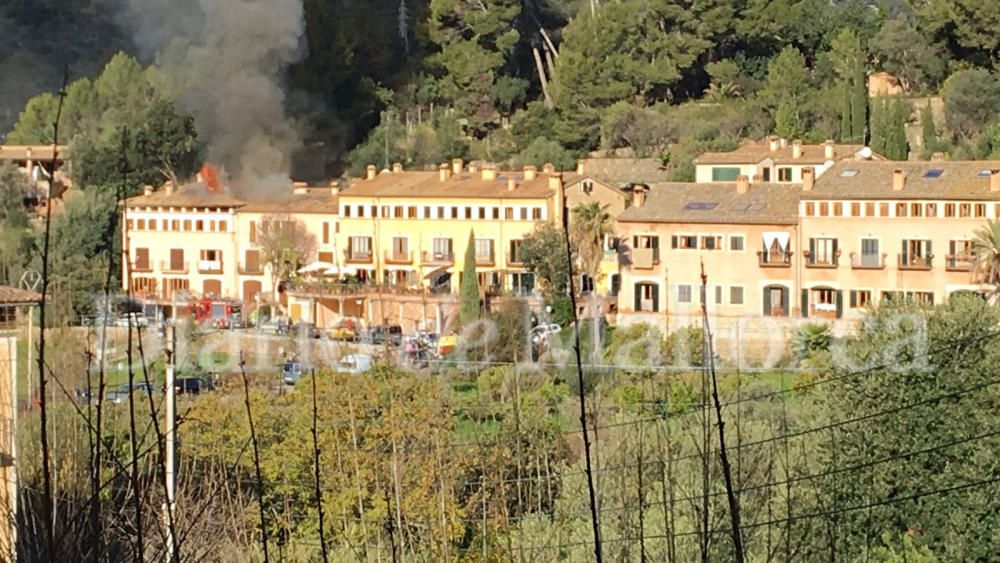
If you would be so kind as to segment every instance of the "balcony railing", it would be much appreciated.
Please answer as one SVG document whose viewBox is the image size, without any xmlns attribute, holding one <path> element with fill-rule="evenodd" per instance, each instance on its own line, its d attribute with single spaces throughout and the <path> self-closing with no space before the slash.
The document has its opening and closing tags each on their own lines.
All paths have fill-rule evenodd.
<svg viewBox="0 0 1000 563">
<path fill-rule="evenodd" d="M 852 269 L 861 269 L 880 270 L 886 268 L 886 259 L 887 255 L 885 253 L 879 254 L 861 254 L 851 253 L 851 265 Z"/>
<path fill-rule="evenodd" d="M 147 273 L 152 271 L 152 265 L 147 261 L 144 263 L 132 262 L 131 267 L 131 271 L 135 273 Z"/>
<path fill-rule="evenodd" d="M 223 269 L 221 260 L 199 260 L 198 265 L 198 269 L 199 273 L 222 273 Z"/>
<path fill-rule="evenodd" d="M 478 266 L 495 266 L 495 255 L 492 253 L 485 255 L 475 255 L 475 264 Z"/>
<path fill-rule="evenodd" d="M 167 261 L 162 261 L 160 264 L 160 271 L 167 274 L 184 274 L 188 273 L 188 263 L 184 261 L 177 262 Z"/>
<path fill-rule="evenodd" d="M 659 247 L 654 248 L 650 247 L 648 248 L 634 248 L 631 250 L 632 266 L 635 268 L 646 269 L 651 268 L 660 263 L 659 254 Z"/>
<path fill-rule="evenodd" d="M 946 256 L 946 271 L 963 272 L 968 272 L 972 270 L 975 264 L 976 260 L 975 256 L 971 254 L 950 254 Z"/>
<path fill-rule="evenodd" d="M 422 261 L 424 264 L 435 265 L 454 264 L 454 256 L 453 252 L 423 251 Z"/>
<path fill-rule="evenodd" d="M 928 270 L 932 269 L 933 254 L 929 254 L 925 256 L 911 255 L 900 253 L 898 257 L 898 267 L 902 270 Z"/>
<path fill-rule="evenodd" d="M 261 264 L 253 265 L 240 264 L 239 269 L 239 273 L 242 275 L 262 275 L 264 272 L 263 266 Z"/>
<path fill-rule="evenodd" d="M 792 250 L 782 252 L 760 251 L 757 252 L 759 264 L 760 267 L 791 267 Z"/>
<path fill-rule="evenodd" d="M 384 260 L 386 264 L 412 264 L 413 260 L 413 255 L 412 251 L 408 252 L 392 251 L 386 251 L 384 254 Z"/>
<path fill-rule="evenodd" d="M 807 268 L 828 269 L 836 269 L 839 265 L 840 250 L 838 250 L 831 256 L 826 256 L 820 257 L 813 254 L 808 250 L 806 250 L 802 252 L 806 260 L 805 265 Z"/>
<path fill-rule="evenodd" d="M 368 252 L 345 250 L 345 262 L 350 263 L 372 263 L 372 255 L 370 251 Z"/>
</svg>

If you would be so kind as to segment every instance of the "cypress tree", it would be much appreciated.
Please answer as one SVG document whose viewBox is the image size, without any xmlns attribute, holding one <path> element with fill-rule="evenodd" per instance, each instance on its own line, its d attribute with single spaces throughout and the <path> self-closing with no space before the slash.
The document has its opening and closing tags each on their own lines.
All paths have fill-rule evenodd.
<svg viewBox="0 0 1000 563">
<path fill-rule="evenodd" d="M 474 231 L 470 230 L 469 238 L 464 258 L 463 270 L 460 288 L 460 321 L 462 326 L 480 319 L 479 283 L 476 273 L 475 254 L 475 242 Z"/>
<path fill-rule="evenodd" d="M 884 104 L 881 118 L 883 155 L 892 160 L 906 160 L 909 153 L 905 127 L 908 116 L 908 104 L 896 97 L 890 102 Z"/>
<path fill-rule="evenodd" d="M 851 141 L 857 143 L 864 143 L 865 136 L 866 120 L 868 109 L 868 96 L 865 70 L 863 65 L 859 65 L 856 70 L 855 80 L 851 86 L 850 94 L 851 104 L 851 116 L 852 134 Z"/>
<path fill-rule="evenodd" d="M 929 101 L 921 113 L 921 124 L 923 148 L 930 151 L 935 149 L 938 141 L 936 127 L 930 102 Z"/>
</svg>

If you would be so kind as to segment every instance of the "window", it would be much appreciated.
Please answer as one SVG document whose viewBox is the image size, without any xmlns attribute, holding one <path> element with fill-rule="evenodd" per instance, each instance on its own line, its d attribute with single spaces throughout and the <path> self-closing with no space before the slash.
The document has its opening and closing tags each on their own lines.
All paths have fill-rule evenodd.
<svg viewBox="0 0 1000 563">
<path fill-rule="evenodd" d="M 595 286 L 593 278 L 585 274 L 581 274 L 580 277 L 579 287 L 581 292 L 593 292 Z"/>
<path fill-rule="evenodd" d="M 505 208 L 504 218 L 507 220 L 512 220 L 514 219 L 514 215 L 513 208 L 509 207 Z"/>
<path fill-rule="evenodd" d="M 513 263 L 520 263 L 521 261 L 520 254 L 521 240 L 511 240 L 509 244 L 509 251 L 508 262 Z"/>
<path fill-rule="evenodd" d="M 838 242 L 836 238 L 810 238 L 809 243 L 809 258 L 808 263 L 815 265 L 837 265 Z"/>
<path fill-rule="evenodd" d="M 840 202 L 835 202 L 833 205 L 833 216 L 834 216 L 838 217 L 843 216 L 843 204 Z"/>
<path fill-rule="evenodd" d="M 371 245 L 372 239 L 369 237 L 349 237 L 349 257 L 358 259 L 359 258 L 369 258 L 371 255 Z"/>
<path fill-rule="evenodd" d="M 640 282 L 635 284 L 634 288 L 635 306 L 635 310 L 639 312 L 658 312 L 658 299 L 659 297 L 658 284 L 647 282 Z"/>
<path fill-rule="evenodd" d="M 835 293 L 833 289 L 827 288 L 819 288 L 813 290 L 813 294 L 814 304 L 819 305 L 833 305 L 835 301 Z"/>
<path fill-rule="evenodd" d="M 974 216 L 977 218 L 981 218 L 986 216 L 986 205 L 979 203 L 980 204 L 975 204 L 974 209 Z"/>
<path fill-rule="evenodd" d="M 172 220 L 170 230 L 174 231 L 176 232 L 180 230 L 180 221 L 178 220 Z"/>
<path fill-rule="evenodd" d="M 454 219 L 458 219 L 460 218 L 459 213 L 459 207 L 455 206 L 451 206 L 451 218 Z"/>
<path fill-rule="evenodd" d="M 465 213 L 465 218 L 468 219 L 473 219 L 473 208 L 468 206 L 464 207 Z"/>
<path fill-rule="evenodd" d="M 691 235 L 673 235 L 671 238 L 672 248 L 677 249 L 696 249 L 698 246 L 698 240 L 697 236 Z"/>
<path fill-rule="evenodd" d="M 925 216 L 930 217 L 937 217 L 937 203 L 926 203 L 925 206 Z"/>
<path fill-rule="evenodd" d="M 475 239 L 475 256 L 477 261 L 493 261 L 494 253 L 494 243 L 493 239 Z"/>
<path fill-rule="evenodd" d="M 712 182 L 734 182 L 740 174 L 740 167 L 712 167 Z"/>
<path fill-rule="evenodd" d="M 423 211 L 423 218 L 426 219 L 430 219 L 432 214 L 432 207 L 428 206 L 424 206 Z"/>
<path fill-rule="evenodd" d="M 330 235 L 329 222 L 322 222 L 322 244 L 329 244 L 330 240 Z"/>
<path fill-rule="evenodd" d="M 742 235 L 730 235 L 730 251 L 743 251 L 745 244 L 745 237 Z"/>
<path fill-rule="evenodd" d="M 202 264 L 202 269 L 207 269 L 216 270 L 221 269 L 222 252 L 220 250 L 204 249 L 200 251 L 200 260 L 208 264 Z"/>
<path fill-rule="evenodd" d="M 176 272 L 181 272 L 185 270 L 184 265 L 184 249 L 171 249 L 170 252 L 169 267 L 169 271 Z"/>
<path fill-rule="evenodd" d="M 591 181 L 583 181 L 581 185 L 581 188 L 582 192 L 589 195 L 593 190 L 593 182 Z"/>
<path fill-rule="evenodd" d="M 723 298 L 723 287 L 721 286 L 715 286 L 715 304 L 722 304 Z"/>
<path fill-rule="evenodd" d="M 519 215 L 520 220 L 527 220 L 528 218 L 528 209 L 526 208 L 521 208 L 520 211 L 520 217 Z"/>
<path fill-rule="evenodd" d="M 907 217 L 907 207 L 905 203 L 896 203 L 895 214 L 896 217 Z"/>
<path fill-rule="evenodd" d="M 814 216 L 815 214 L 815 204 L 812 202 L 807 202 L 805 205 L 805 215 L 808 216 Z"/>
<path fill-rule="evenodd" d="M 842 171 L 841 170 L 840 176 L 843 177 L 853 177 L 855 176 L 860 172 L 856 169 L 846 169 Z"/>
<path fill-rule="evenodd" d="M 729 301 L 731 305 L 744 305 L 744 288 L 741 286 L 730 286 L 730 294 Z"/>
<path fill-rule="evenodd" d="M 402 206 L 394 206 L 394 210 L 393 217 L 396 218 L 403 218 L 404 216 L 404 207 Z"/>
<path fill-rule="evenodd" d="M 683 285 L 678 285 L 678 303 L 691 303 L 692 298 L 691 289 L 692 289 L 690 285 L 685 284 Z"/>
<path fill-rule="evenodd" d="M 959 217 L 965 218 L 971 216 L 971 204 L 964 203 L 959 205 Z"/>
<path fill-rule="evenodd" d="M 150 271 L 149 258 L 149 248 L 136 248 L 133 268 L 139 271 Z"/>
<path fill-rule="evenodd" d="M 879 213 L 881 217 L 889 217 L 889 204 L 887 203 L 880 203 L 879 206 Z"/>
<path fill-rule="evenodd" d="M 407 211 L 407 218 L 409 218 L 413 219 L 417 218 L 417 207 L 415 206 L 408 206 Z"/>
<path fill-rule="evenodd" d="M 190 219 L 183 220 L 183 232 L 190 232 L 191 230 L 192 223 Z M 251 242 L 256 242 L 256 236 L 254 231 Z M 253 229 L 254 222 L 251 222 L 251 229 Z"/>
<path fill-rule="evenodd" d="M 333 252 L 325 251 L 327 252 L 317 252 L 317 260 L 321 262 L 332 263 L 334 262 L 334 256 Z"/>
<path fill-rule="evenodd" d="M 923 216 L 923 212 L 922 205 L 918 203 L 912 203 L 910 207 L 910 217 L 919 217 Z"/>
<path fill-rule="evenodd" d="M 862 308 L 870 306 L 872 302 L 872 294 L 871 290 L 851 290 L 849 294 L 849 308 Z"/>
<path fill-rule="evenodd" d="M 879 250 L 879 240 L 871 238 L 861 238 L 861 245 L 860 266 L 865 267 L 878 267 L 882 265 Z"/>
<path fill-rule="evenodd" d="M 432 241 L 432 246 L 433 258 L 436 260 L 444 260 L 451 259 L 453 250 L 452 239 L 448 238 L 434 238 Z"/>
<path fill-rule="evenodd" d="M 345 205 L 343 209 L 343 215 L 348 218 L 352 216 L 351 210 L 351 206 L 349 205 Z"/>
<path fill-rule="evenodd" d="M 951 203 L 946 203 L 944 206 L 944 217 L 949 218 L 955 217 L 955 204 Z"/>
<path fill-rule="evenodd" d="M 202 220 L 196 220 L 195 225 L 195 229 L 198 233 L 204 231 L 204 221 Z"/>
<path fill-rule="evenodd" d="M 479 207 L 479 211 L 478 215 L 479 219 L 487 219 L 486 215 L 487 211 L 485 207 Z"/>
<path fill-rule="evenodd" d="M 128 219 L 126 222 L 126 230 L 130 231 L 134 229 L 134 224 L 132 219 Z"/>
<path fill-rule="evenodd" d="M 819 206 L 819 215 L 823 217 L 827 217 L 829 214 L 829 204 L 826 202 L 821 202 Z"/>
<path fill-rule="evenodd" d="M 870 202 L 865 203 L 865 216 L 870 217 L 876 217 L 875 208 L 875 204 Z"/>
<path fill-rule="evenodd" d="M 792 182 L 792 168 L 788 167 L 781 167 L 777 169 L 778 179 L 779 182 Z"/>
<path fill-rule="evenodd" d="M 532 208 L 532 219 L 535 220 L 541 220 L 542 218 L 542 209 L 538 207 L 534 207 L 536 208 Z"/>
<path fill-rule="evenodd" d="M 619 274 L 612 274 L 610 280 L 610 296 L 616 296 L 619 294 L 621 285 L 621 278 Z"/>
<path fill-rule="evenodd" d="M 722 236 L 701 236 L 701 248 L 708 250 L 718 250 L 722 248 Z"/>
<path fill-rule="evenodd" d="M 937 178 L 941 177 L 944 172 L 943 169 L 936 168 L 932 168 L 927 170 L 923 175 L 924 178 Z"/>
<path fill-rule="evenodd" d="M 769 168 L 764 168 L 762 171 L 762 178 L 763 182 L 770 182 L 771 180 L 771 169 Z"/>
<path fill-rule="evenodd" d="M 497 220 L 499 219 L 500 215 L 500 208 L 498 207 L 493 207 L 492 210 L 492 219 Z"/>
<path fill-rule="evenodd" d="M 776 285 L 763 287 L 763 314 L 766 316 L 776 316 L 787 317 L 789 314 L 789 291 L 787 287 Z"/>
<path fill-rule="evenodd" d="M 409 258 L 408 239 L 407 237 L 393 237 L 392 242 L 392 248 L 391 255 L 393 260 L 398 261 L 406 260 Z"/>
<path fill-rule="evenodd" d="M 150 219 L 148 224 L 149 226 L 149 230 L 154 231 L 156 231 L 158 227 L 158 221 L 155 219 Z"/>
<path fill-rule="evenodd" d="M 366 207 L 362 205 L 357 205 L 357 216 L 364 219 L 366 211 Z M 377 207 L 372 206 L 371 211 L 371 217 L 377 217 Z"/>
<path fill-rule="evenodd" d="M 851 216 L 856 217 L 861 217 L 861 207 L 860 203 L 856 202 L 852 202 L 850 205 L 850 212 Z"/>
<path fill-rule="evenodd" d="M 902 242 L 902 251 L 900 257 L 900 265 L 907 267 L 925 267 L 929 268 L 931 264 L 932 245 L 930 240 L 920 239 L 904 239 Z"/>
<path fill-rule="evenodd" d="M 437 209 L 437 214 L 436 218 L 441 219 L 445 219 L 446 217 L 446 208 L 443 206 L 438 206 Z"/>
</svg>

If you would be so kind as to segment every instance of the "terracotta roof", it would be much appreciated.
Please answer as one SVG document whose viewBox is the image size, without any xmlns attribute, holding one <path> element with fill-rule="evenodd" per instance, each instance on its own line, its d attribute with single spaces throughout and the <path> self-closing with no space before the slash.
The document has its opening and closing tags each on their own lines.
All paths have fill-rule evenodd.
<svg viewBox="0 0 1000 563">
<path fill-rule="evenodd" d="M 990 169 L 1000 169 L 1000 161 L 969 161 L 873 162 L 869 161 L 845 162 L 835 164 L 815 181 L 813 189 L 802 194 L 803 199 L 943 199 L 966 200 L 1000 200 L 1000 192 L 990 192 Z M 893 175 L 898 168 L 905 176 L 904 188 L 899 191 L 893 190 Z"/>
<path fill-rule="evenodd" d="M 639 207 L 631 207 L 623 211 L 617 219 L 621 222 L 681 223 L 748 224 L 768 224 L 791 225 L 797 222 L 798 201 L 802 191 L 797 186 L 765 183 L 751 184 L 748 191 L 742 194 L 738 193 L 735 183 L 698 184 L 694 183 L 662 183 L 651 185 L 644 204 Z"/>
<path fill-rule="evenodd" d="M 583 173 L 603 182 L 619 187 L 633 183 L 640 183 L 647 184 L 668 181 L 668 171 L 657 158 L 588 158 L 579 160 Z"/>
<path fill-rule="evenodd" d="M 31 153 L 31 158 L 36 160 L 40 159 L 45 160 L 51 160 L 53 155 L 52 145 L 0 145 L 0 160 L 27 160 L 29 150 Z M 65 145 L 58 145 L 58 155 L 61 160 L 68 158 L 68 147 Z"/>
<path fill-rule="evenodd" d="M 383 171 L 371 180 L 357 180 L 341 192 L 340 196 L 364 197 L 449 198 L 484 199 L 549 199 L 554 193 L 549 187 L 549 174 L 539 171 L 533 180 L 525 182 L 523 172 L 497 171 L 495 180 L 483 180 L 481 172 L 464 172 L 459 175 L 450 175 L 446 181 L 440 181 L 439 172 L 411 171 L 391 172 Z M 574 173 L 562 173 L 564 182 L 568 184 L 576 180 L 578 176 Z M 513 177 L 517 183 L 514 190 L 508 190 L 508 177 Z"/>
<path fill-rule="evenodd" d="M 27 304 L 40 302 L 41 298 L 41 294 L 31 291 L 9 286 L 0 286 L 0 304 L 8 305 L 23 304 Z"/>
<path fill-rule="evenodd" d="M 162 188 L 149 195 L 141 195 L 130 198 L 126 201 L 129 207 L 207 207 L 232 208 L 245 206 L 246 202 L 233 196 L 228 189 L 217 191 L 209 190 L 203 183 L 193 183 L 181 187 L 172 193 L 168 193 L 166 189 Z"/>
<path fill-rule="evenodd" d="M 239 209 L 242 212 L 277 213 L 295 213 L 336 214 L 339 208 L 338 203 L 338 196 L 333 194 L 330 187 L 311 188 L 305 193 L 292 193 L 286 201 L 272 202 L 249 202 Z"/>
<path fill-rule="evenodd" d="M 837 161 L 854 157 L 862 149 L 864 145 L 842 144 L 834 144 L 834 155 L 832 159 L 827 159 L 825 155 L 825 147 L 821 144 L 802 144 L 802 155 L 798 158 L 793 158 L 793 145 L 789 141 L 785 147 L 778 147 L 774 152 L 770 151 L 770 142 L 766 139 L 760 142 L 754 141 L 745 143 L 733 151 L 725 152 L 706 152 L 694 159 L 694 164 L 755 164 L 769 158 L 774 160 L 775 164 L 821 164 L 831 160 Z M 881 156 L 874 154 L 873 159 L 882 160 Z"/>
</svg>

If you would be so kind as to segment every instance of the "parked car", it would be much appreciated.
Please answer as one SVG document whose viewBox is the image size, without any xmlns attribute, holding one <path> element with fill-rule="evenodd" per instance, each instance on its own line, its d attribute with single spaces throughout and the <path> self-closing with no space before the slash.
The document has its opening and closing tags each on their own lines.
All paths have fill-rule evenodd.
<svg viewBox="0 0 1000 563">
<path fill-rule="evenodd" d="M 390 345 L 399 346 L 402 342 L 402 328 L 398 325 L 378 325 L 369 330 L 367 336 L 367 341 L 374 345 L 382 345 L 388 342 Z"/>
<path fill-rule="evenodd" d="M 203 392 L 212 391 L 214 387 L 210 380 L 204 377 L 198 377 L 191 376 L 187 377 L 176 377 L 174 386 L 176 394 L 180 395 L 182 394 L 197 395 Z"/>
<path fill-rule="evenodd" d="M 288 333 L 290 328 L 290 320 L 286 317 L 270 317 L 262 319 L 258 318 L 257 325 L 258 332 L 274 334 L 280 335 Z"/>
<path fill-rule="evenodd" d="M 114 325 L 120 327 L 127 327 L 131 325 L 133 328 L 138 327 L 149 327 L 149 320 L 144 313 L 134 313 L 123 314 L 116 319 Z"/>
<path fill-rule="evenodd" d="M 349 354 L 340 359 L 337 365 L 337 370 L 345 373 L 358 374 L 364 373 L 371 368 L 373 361 L 373 356 L 366 354 Z"/>
<path fill-rule="evenodd" d="M 289 385 L 294 385 L 302 378 L 302 366 L 300 362 L 296 361 L 290 361 L 284 363 L 282 367 L 282 378 L 283 382 Z"/>
<path fill-rule="evenodd" d="M 144 382 L 137 382 L 132 385 L 132 391 L 146 392 L 146 393 L 151 395 L 155 393 L 155 387 L 151 383 L 147 384 Z M 129 384 L 125 383 L 118 386 L 118 392 L 127 395 L 130 391 Z"/>
</svg>

